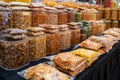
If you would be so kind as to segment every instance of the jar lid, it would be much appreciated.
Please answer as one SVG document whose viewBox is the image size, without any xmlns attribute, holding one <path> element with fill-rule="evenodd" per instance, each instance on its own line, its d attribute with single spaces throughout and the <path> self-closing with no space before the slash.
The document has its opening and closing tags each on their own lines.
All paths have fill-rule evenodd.
<svg viewBox="0 0 120 80">
<path fill-rule="evenodd" d="M 43 8 L 30 8 L 31 11 L 45 11 L 45 9 Z"/>
<path fill-rule="evenodd" d="M 10 8 L 0 7 L 0 11 L 11 11 L 11 9 Z"/>
<path fill-rule="evenodd" d="M 13 10 L 30 10 L 30 8 L 26 7 L 21 7 L 15 6 L 10 8 Z"/>
<path fill-rule="evenodd" d="M 44 4 L 40 3 L 31 3 L 30 6 L 30 8 L 44 8 L 46 6 Z"/>
<path fill-rule="evenodd" d="M 10 2 L 10 5 L 13 6 L 29 6 L 30 4 L 23 2 L 19 2 L 13 1 L 15 2 Z"/>
<path fill-rule="evenodd" d="M 31 27 L 27 28 L 27 31 L 30 32 L 40 32 L 44 30 L 44 28 L 36 27 Z"/>
<path fill-rule="evenodd" d="M 59 5 L 60 6 L 54 6 L 54 8 L 61 9 L 65 9 L 67 7 L 63 6 Z"/>
<path fill-rule="evenodd" d="M 79 24 L 75 22 L 71 22 L 67 24 L 73 26 L 75 26 Z"/>
<path fill-rule="evenodd" d="M 53 25 L 47 24 L 49 25 L 46 25 L 42 28 L 53 30 L 54 29 L 58 29 L 58 25 Z"/>
<path fill-rule="evenodd" d="M 3 1 L 0 1 L 0 6 L 9 6 L 10 4 Z"/>
</svg>

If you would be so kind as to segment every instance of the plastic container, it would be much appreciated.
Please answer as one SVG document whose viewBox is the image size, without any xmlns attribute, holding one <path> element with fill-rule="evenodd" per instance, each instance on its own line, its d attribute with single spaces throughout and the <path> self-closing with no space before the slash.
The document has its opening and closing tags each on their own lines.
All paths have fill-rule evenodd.
<svg viewBox="0 0 120 80">
<path fill-rule="evenodd" d="M 29 59 L 29 55 L 28 42 L 26 38 L 16 39 L 12 39 L 5 37 L 1 37 L 0 40 L 0 61 L 2 61 L 2 65 L 1 66 L 8 69 L 15 69 L 23 66 L 28 63 Z M 21 34 L 17 35 L 11 35 L 10 37 L 12 38 L 14 36 L 18 36 Z"/>
<path fill-rule="evenodd" d="M 112 28 L 111 27 L 111 20 L 105 20 L 105 26 L 106 24 L 105 30 Z"/>
<path fill-rule="evenodd" d="M 98 33 L 96 34 L 100 34 L 105 31 L 105 25 L 104 21 L 98 21 L 98 30 L 97 28 L 98 32 L 97 30 Z"/>
<path fill-rule="evenodd" d="M 118 28 L 119 26 L 119 21 L 115 20 L 113 21 L 112 22 L 112 26 L 110 27 L 114 28 Z"/>
<path fill-rule="evenodd" d="M 118 18 L 118 10 L 116 8 L 112 8 L 114 9 L 111 9 L 111 20 L 117 20 Z"/>
<path fill-rule="evenodd" d="M 0 8 L 0 34 L 1 32 L 2 31 L 6 29 L 10 28 L 10 24 L 9 15 L 11 14 L 11 10 L 7 8 L 1 7 Z"/>
<path fill-rule="evenodd" d="M 104 8 L 100 8 L 98 9 L 99 15 L 99 19 L 104 19 L 105 11 L 105 9 Z"/>
<path fill-rule="evenodd" d="M 28 8 L 23 10 L 24 9 L 19 9 L 19 7 L 16 9 L 13 8 L 12 14 L 10 15 L 11 27 L 12 28 L 17 28 L 24 29 L 30 27 L 31 27 L 31 13 Z"/>
<path fill-rule="evenodd" d="M 118 9 L 118 20 L 120 20 L 120 9 Z"/>
<path fill-rule="evenodd" d="M 58 24 L 63 24 L 67 23 L 67 12 L 63 10 L 59 10 L 58 13 Z"/>
<path fill-rule="evenodd" d="M 92 35 L 97 35 L 98 27 L 97 21 L 96 23 L 95 21 L 91 23 L 92 27 Z"/>
<path fill-rule="evenodd" d="M 69 48 L 70 48 L 71 44 L 71 32 L 72 31 L 68 30 L 68 28 L 65 28 L 69 25 L 62 25 L 58 26 L 62 29 L 58 29 L 60 30 L 59 34 L 60 32 L 60 49 L 63 50 Z"/>
<path fill-rule="evenodd" d="M 80 22 L 81 20 L 81 13 L 79 12 L 75 12 L 75 22 Z"/>
<path fill-rule="evenodd" d="M 51 24 L 55 25 L 58 24 L 58 11 L 56 10 L 48 10 L 46 11 L 47 15 L 46 13 L 47 17 L 46 22 L 47 24 Z"/>
<path fill-rule="evenodd" d="M 81 42 L 87 39 L 87 27 L 83 26 L 80 26 L 80 42 Z"/>
<path fill-rule="evenodd" d="M 74 9 L 70 8 L 66 9 L 68 10 L 67 13 L 67 22 L 69 23 L 70 22 L 74 22 L 75 20 Z"/>
<path fill-rule="evenodd" d="M 45 56 L 46 56 L 46 36 L 42 34 L 43 35 L 33 36 L 28 36 L 29 48 L 29 56 L 30 60 L 37 60 Z"/>
<path fill-rule="evenodd" d="M 110 20 L 111 18 L 111 9 L 109 8 L 105 8 L 105 19 Z"/>
<path fill-rule="evenodd" d="M 45 13 L 44 9 L 40 9 L 44 7 L 43 6 L 39 7 L 41 8 L 32 8 L 32 26 L 35 27 L 39 25 L 40 24 L 46 24 L 46 11 Z"/>
</svg>

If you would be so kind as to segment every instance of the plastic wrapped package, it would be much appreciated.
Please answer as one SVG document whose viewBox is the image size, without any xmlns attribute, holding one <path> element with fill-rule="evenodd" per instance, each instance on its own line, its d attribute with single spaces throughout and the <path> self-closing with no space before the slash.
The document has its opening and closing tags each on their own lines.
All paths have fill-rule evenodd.
<svg viewBox="0 0 120 80">
<path fill-rule="evenodd" d="M 104 31 L 103 34 L 106 34 L 111 35 L 115 37 L 120 37 L 120 33 L 112 30 L 106 30 L 108 31 Z"/>
<path fill-rule="evenodd" d="M 70 47 L 71 45 L 71 32 L 68 28 L 67 29 L 68 25 L 60 25 L 59 27 L 60 33 L 59 31 L 60 35 L 60 47 L 61 51 L 62 49 L 66 49 Z"/>
<path fill-rule="evenodd" d="M 111 9 L 109 8 L 105 8 L 105 19 L 110 20 L 111 18 Z"/>
<path fill-rule="evenodd" d="M 99 53 L 95 51 L 85 49 L 81 48 L 76 50 L 75 50 L 71 52 L 71 53 L 86 59 L 87 61 L 86 65 L 87 64 L 89 67 L 97 58 L 98 60 L 98 57 L 100 53 Z"/>
<path fill-rule="evenodd" d="M 75 12 L 75 22 L 80 22 L 81 20 L 81 13 L 79 12 Z"/>
<path fill-rule="evenodd" d="M 67 14 L 67 22 L 69 23 L 70 22 L 74 22 L 75 20 L 74 9 L 72 8 L 68 8 L 67 11 L 68 9 Z"/>
<path fill-rule="evenodd" d="M 55 25 L 58 24 L 58 10 L 54 9 L 52 10 L 47 10 L 46 13 L 47 17 L 46 15 L 46 22 L 47 24 L 51 24 Z"/>
<path fill-rule="evenodd" d="M 46 56 L 46 37 L 44 33 L 45 32 L 40 31 L 42 30 L 38 31 L 33 30 L 36 28 L 37 30 L 40 28 L 36 27 L 34 27 L 30 29 L 34 31 L 28 31 L 27 36 L 28 34 L 29 51 L 29 56 L 30 60 L 36 60 L 41 58 L 45 56 Z M 35 36 L 35 34 L 36 34 L 36 35 Z"/>
<path fill-rule="evenodd" d="M 12 11 L 13 9 L 12 14 L 9 15 L 9 16 L 11 23 L 11 28 L 17 28 L 24 29 L 31 26 L 31 11 L 30 13 L 29 8 L 25 7 L 12 7 Z"/>
<path fill-rule="evenodd" d="M 9 15 L 11 14 L 11 10 L 8 8 L 0 7 L 0 34 L 1 32 L 2 31 L 6 29 L 10 28 L 10 24 Z"/>
<path fill-rule="evenodd" d="M 40 24 L 46 24 L 46 13 L 43 8 L 43 6 L 42 6 L 38 8 L 32 8 L 32 26 L 36 27 L 37 26 Z"/>
<path fill-rule="evenodd" d="M 119 21 L 115 20 L 111 22 L 113 23 L 112 24 L 111 27 L 114 28 L 118 28 L 119 26 Z"/>
<path fill-rule="evenodd" d="M 71 33 L 71 45 L 75 45 L 79 43 L 80 43 L 80 29 L 77 23 L 71 22 L 72 23 L 68 24 L 69 29 L 70 27 Z"/>
<path fill-rule="evenodd" d="M 64 52 L 66 53 L 61 53 L 55 56 L 53 60 L 54 63 L 58 69 L 70 75 L 71 76 L 75 76 L 80 72 L 84 70 L 86 67 L 86 63 L 85 65 L 86 61 L 86 60 L 81 57 L 73 55 L 71 52 Z"/>
<path fill-rule="evenodd" d="M 9 37 L 5 36 L 5 37 L 0 38 L 0 50 L 1 58 L 0 58 L 2 62 L 2 66 L 8 69 L 13 69 L 21 67 L 28 63 L 29 59 L 29 56 L 28 43 L 27 39 L 26 39 L 22 37 L 23 38 L 18 37 L 18 34 L 17 35 L 13 34 L 9 33 L 11 34 L 6 34 L 4 35 L 9 35 Z M 13 37 L 13 36 L 17 36 L 14 40 Z M 24 33 L 19 33 L 19 35 L 23 34 Z M 13 30 L 12 33 L 14 32 Z"/>
<path fill-rule="evenodd" d="M 104 8 L 100 8 L 98 9 L 99 15 L 99 19 L 104 19 L 105 11 L 105 9 Z"/>
<path fill-rule="evenodd" d="M 42 64 L 39 64 L 35 66 L 33 66 L 27 69 L 26 73 L 24 75 L 25 79 L 28 80 L 43 80 L 41 79 L 48 80 L 69 80 L 68 76 L 61 72 L 55 68 L 49 65 L 41 63 Z"/>
<path fill-rule="evenodd" d="M 111 27 L 111 20 L 105 20 L 105 26 L 106 24 L 105 30 L 112 28 Z"/>
<path fill-rule="evenodd" d="M 64 10 L 59 10 L 58 13 L 58 24 L 63 24 L 67 23 L 67 12 Z"/>
<path fill-rule="evenodd" d="M 88 40 L 86 40 L 81 43 L 80 42 L 80 47 L 81 47 L 93 50 L 97 50 L 101 48 L 102 47 L 104 46 L 100 43 L 95 42 L 87 39 Z"/>
<path fill-rule="evenodd" d="M 118 18 L 118 10 L 114 8 L 112 9 L 111 10 L 111 19 L 113 20 L 117 20 Z"/>
</svg>

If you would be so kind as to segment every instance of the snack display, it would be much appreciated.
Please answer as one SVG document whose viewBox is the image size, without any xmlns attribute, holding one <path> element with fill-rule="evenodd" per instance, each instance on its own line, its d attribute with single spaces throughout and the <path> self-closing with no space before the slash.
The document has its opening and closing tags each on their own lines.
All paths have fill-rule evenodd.
<svg viewBox="0 0 120 80">
<path fill-rule="evenodd" d="M 42 64 L 39 64 L 35 66 L 28 68 L 25 74 L 24 75 L 25 79 L 28 80 L 43 80 L 41 79 L 48 80 L 69 80 L 68 76 L 61 72 L 55 68 L 49 65 L 41 63 Z"/>
<path fill-rule="evenodd" d="M 9 18 L 8 18 L 11 13 L 11 10 L 9 8 L 1 7 L 0 8 L 0 32 L 6 29 L 10 28 L 10 22 Z"/>
<path fill-rule="evenodd" d="M 94 51 L 81 48 L 73 51 L 70 52 L 73 54 L 77 55 L 86 59 L 87 61 L 86 65 L 87 64 L 89 66 L 98 58 L 99 54 L 98 52 Z"/>
<path fill-rule="evenodd" d="M 31 28 L 33 27 L 27 29 L 28 33 L 27 31 L 28 38 L 29 48 L 29 59 L 32 60 L 36 60 L 41 58 L 45 56 L 46 56 L 46 37 L 44 33 L 44 31 L 43 33 L 41 28 L 41 31 L 39 27 L 35 27 Z"/>
<path fill-rule="evenodd" d="M 9 27 L 13 28 L 17 28 L 24 29 L 31 26 L 31 14 L 28 7 L 12 7 L 12 11 L 13 10 L 11 14 L 9 16 L 11 22 L 11 26 Z"/>
<path fill-rule="evenodd" d="M 23 32 L 19 32 L 19 35 L 18 33 L 14 34 L 13 33 L 14 32 L 18 32 L 16 31 L 15 30 L 14 28 L 13 30 L 15 31 L 12 31 L 12 28 L 11 30 L 8 30 L 11 32 L 4 35 L 9 35 L 9 37 L 5 36 L 6 37 L 1 37 L 0 40 L 0 50 L 1 58 L 0 58 L 2 62 L 2 66 L 8 69 L 13 69 L 21 67 L 28 63 L 29 59 L 28 43 L 27 39 L 26 39 L 22 37 L 18 37 L 14 39 L 11 37 L 14 36 L 23 35 Z M 11 33 L 12 32 L 12 35 Z"/>
<path fill-rule="evenodd" d="M 71 45 L 71 32 L 68 28 L 67 29 L 68 25 L 60 25 L 59 27 L 60 33 L 59 31 L 60 35 L 60 47 L 61 51 L 62 49 L 66 49 L 70 47 Z"/>
<path fill-rule="evenodd" d="M 70 27 L 71 33 L 71 45 L 75 45 L 79 43 L 80 43 L 80 31 L 78 23 L 72 22 L 68 24 L 69 29 Z"/>
<path fill-rule="evenodd" d="M 78 56 L 76 56 L 69 52 L 64 52 L 66 53 L 60 53 L 54 57 L 53 61 L 56 67 L 62 71 L 72 76 L 74 76 L 78 74 L 80 72 L 86 68 L 86 66 L 85 61 L 86 63 L 85 59 L 82 58 Z"/>
</svg>

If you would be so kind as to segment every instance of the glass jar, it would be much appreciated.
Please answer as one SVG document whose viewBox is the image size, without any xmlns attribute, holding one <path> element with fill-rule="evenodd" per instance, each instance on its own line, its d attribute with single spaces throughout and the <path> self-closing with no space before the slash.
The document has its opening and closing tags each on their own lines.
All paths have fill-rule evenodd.
<svg viewBox="0 0 120 80">
<path fill-rule="evenodd" d="M 68 8 L 67 15 L 67 22 L 69 23 L 70 22 L 74 22 L 75 20 L 74 9 Z"/>
<path fill-rule="evenodd" d="M 46 16 L 47 16 L 44 10 L 42 10 L 39 8 L 33 8 L 32 11 L 32 26 L 35 27 L 39 25 L 40 24 L 46 24 Z"/>
<path fill-rule="evenodd" d="M 25 29 L 29 27 L 31 27 L 31 12 L 28 10 L 13 10 L 11 15 L 9 16 L 10 18 L 11 24 L 11 28 L 16 28 Z"/>
<path fill-rule="evenodd" d="M 80 22 L 81 20 L 81 13 L 79 12 L 75 12 L 75 22 Z"/>
<path fill-rule="evenodd" d="M 1 38 L 0 39 L 0 51 L 1 57 L 0 58 L 2 62 L 2 66 L 7 69 L 15 69 L 23 66 L 27 64 L 29 60 L 29 54 L 28 43 L 27 39 L 15 40 L 9 40 L 3 37 Z"/>
<path fill-rule="evenodd" d="M 67 12 L 63 10 L 59 10 L 58 13 L 58 24 L 63 24 L 67 23 Z"/>
<path fill-rule="evenodd" d="M 71 45 L 71 32 L 72 31 L 68 30 L 68 28 L 64 28 L 60 29 L 60 33 L 59 31 L 60 35 L 60 49 L 63 50 L 69 48 Z M 66 25 L 60 25 L 60 27 L 63 26 L 68 26 Z"/>
<path fill-rule="evenodd" d="M 105 8 L 105 19 L 110 20 L 111 18 L 111 9 L 109 8 Z"/>
<path fill-rule="evenodd" d="M 46 18 L 46 23 L 49 24 L 53 24 L 54 25 L 58 24 L 58 11 L 56 10 L 48 10 L 46 11 L 47 15 L 46 13 L 47 17 Z"/>
<path fill-rule="evenodd" d="M 118 28 L 119 26 L 119 21 L 115 20 L 113 21 L 112 22 L 112 26 L 110 27 L 114 28 Z"/>
<path fill-rule="evenodd" d="M 104 19 L 105 11 L 105 9 L 104 8 L 100 8 L 98 9 L 99 15 L 99 19 Z"/>
<path fill-rule="evenodd" d="M 106 24 L 105 30 L 112 28 L 111 27 L 111 20 L 105 20 L 105 26 Z"/>
<path fill-rule="evenodd" d="M 87 28 L 86 27 L 82 25 L 81 27 L 80 25 L 80 42 L 81 42 L 87 39 Z"/>
<path fill-rule="evenodd" d="M 44 35 L 40 35 L 36 36 L 28 36 L 29 48 L 29 56 L 30 60 L 37 60 L 45 56 L 46 56 L 46 36 Z"/>
<path fill-rule="evenodd" d="M 114 8 L 112 9 L 111 10 L 111 19 L 113 20 L 117 20 L 118 16 L 118 10 Z"/>
<path fill-rule="evenodd" d="M 11 10 L 3 7 L 0 7 L 1 8 L 0 11 L 0 34 L 1 32 L 2 31 L 6 29 L 10 28 L 10 24 L 9 15 L 11 14 Z"/>
</svg>

